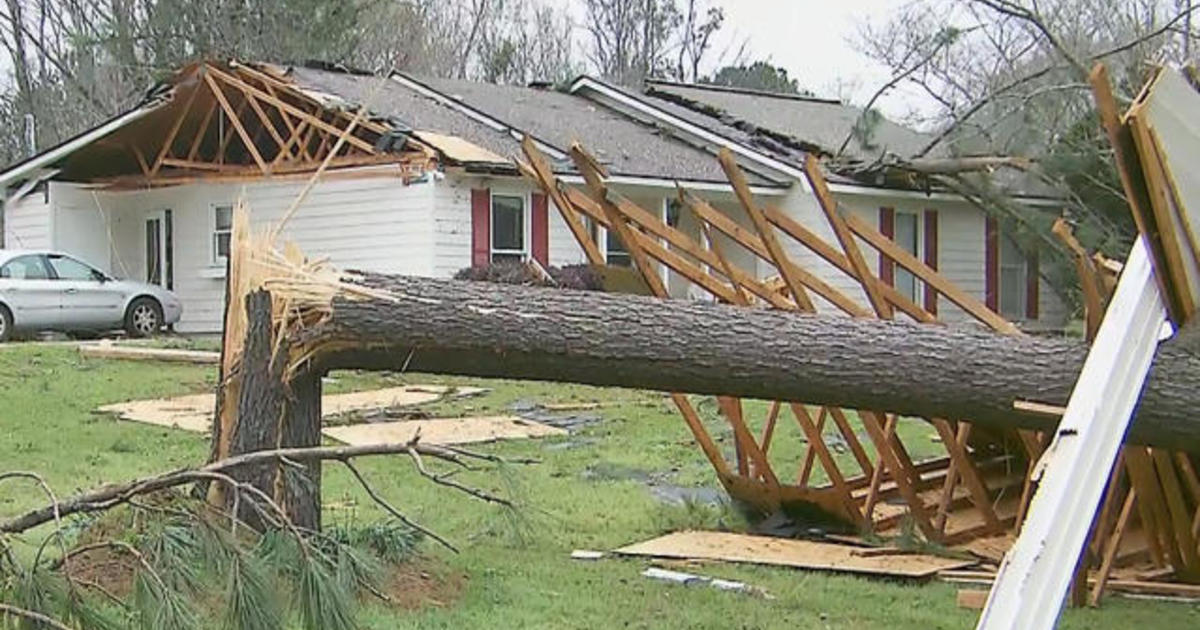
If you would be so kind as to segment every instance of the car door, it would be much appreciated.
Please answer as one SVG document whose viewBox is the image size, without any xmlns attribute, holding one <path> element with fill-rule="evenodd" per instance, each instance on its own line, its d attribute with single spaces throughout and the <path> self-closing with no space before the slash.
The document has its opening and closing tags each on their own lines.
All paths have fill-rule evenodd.
<svg viewBox="0 0 1200 630">
<path fill-rule="evenodd" d="M 60 327 L 76 329 L 105 329 L 119 326 L 123 317 L 124 292 L 102 272 L 70 256 L 52 253 L 45 256 L 60 290 Z"/>
<path fill-rule="evenodd" d="M 29 330 L 40 330 L 54 328 L 60 325 L 60 288 L 53 279 L 49 266 L 41 254 L 27 254 L 14 257 L 0 266 L 0 297 L 11 309 L 15 326 Z"/>
</svg>

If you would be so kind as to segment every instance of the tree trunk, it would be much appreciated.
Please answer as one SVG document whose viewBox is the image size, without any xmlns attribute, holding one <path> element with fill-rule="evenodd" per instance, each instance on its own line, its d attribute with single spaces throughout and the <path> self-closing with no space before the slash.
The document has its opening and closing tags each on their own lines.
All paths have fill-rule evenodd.
<svg viewBox="0 0 1200 630">
<path fill-rule="evenodd" d="M 1069 339 L 998 335 L 974 326 L 934 326 L 630 296 L 369 274 L 356 282 L 392 292 L 398 299 L 334 299 L 331 317 L 324 323 L 293 333 L 292 343 L 316 349 L 319 368 L 370 368 L 555 381 L 791 401 L 970 421 L 994 428 L 1054 429 L 1057 420 L 1013 410 L 1017 399 L 1065 405 L 1088 349 L 1084 343 Z M 1129 436 L 1131 441 L 1200 452 L 1200 426 L 1193 417 L 1193 396 L 1200 387 L 1200 358 L 1168 343 L 1161 348 Z"/>
<path fill-rule="evenodd" d="M 237 421 L 233 428 L 229 456 L 280 448 L 320 446 L 321 390 L 319 372 L 304 371 L 290 381 L 285 381 L 287 348 L 286 340 L 276 348 L 271 311 L 271 294 L 265 291 L 257 291 L 247 297 L 248 326 L 237 377 L 240 381 Z M 252 485 L 274 499 L 285 511 L 292 522 L 300 528 L 320 530 L 320 461 L 312 461 L 301 465 L 270 463 L 244 467 L 231 474 L 235 479 Z M 248 500 L 239 504 L 239 518 L 261 529 L 265 524 L 261 516 Z M 227 500 L 232 501 L 233 493 L 226 493 Z"/>
</svg>

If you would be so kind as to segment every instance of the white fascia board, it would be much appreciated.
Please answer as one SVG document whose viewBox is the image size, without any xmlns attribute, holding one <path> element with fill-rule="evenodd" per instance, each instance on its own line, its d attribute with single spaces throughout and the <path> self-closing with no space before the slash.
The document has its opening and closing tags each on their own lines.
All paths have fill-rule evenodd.
<svg viewBox="0 0 1200 630">
<path fill-rule="evenodd" d="M 639 186 L 668 189 L 673 191 L 677 189 L 677 183 L 688 190 L 712 192 L 734 193 L 733 188 L 730 184 L 706 181 L 676 180 L 672 179 L 618 175 L 609 177 L 604 180 L 608 184 L 618 185 Z M 761 196 L 785 196 L 790 192 L 788 188 L 767 187 L 751 185 L 750 190 L 753 194 Z M 579 185 L 587 183 L 582 177 L 577 175 L 559 175 L 559 180 L 565 183 Z"/>
<path fill-rule="evenodd" d="M 453 109 L 484 125 L 498 132 L 506 133 L 519 142 L 523 140 L 525 133 L 491 116 L 452 97 L 430 87 L 399 72 L 394 72 L 390 78 L 400 84 L 424 96 Z M 556 160 L 565 160 L 569 157 L 564 151 L 529 134 L 539 150 L 549 154 Z"/>
<path fill-rule="evenodd" d="M 748 160 L 772 170 L 787 175 L 801 183 L 806 192 L 812 192 L 802 170 L 794 166 L 764 154 L 665 111 L 646 102 L 605 84 L 590 77 L 584 76 L 576 80 L 569 89 L 572 94 L 586 89 L 600 94 L 625 106 L 676 128 L 708 144 L 727 148 Z"/>
<path fill-rule="evenodd" d="M 139 119 L 159 107 L 159 103 L 133 110 L 74 138 L 16 165 L 10 169 L 0 173 L 0 189 L 6 187 L 13 181 L 35 170 L 44 168 L 66 157 L 72 153 L 106 136 L 124 126 Z"/>
<path fill-rule="evenodd" d="M 957 201 L 966 201 L 965 197 L 956 193 L 935 191 L 929 192 L 914 190 L 875 187 L 831 182 L 827 185 L 830 191 L 838 194 L 885 197 L 914 200 Z M 1024 205 L 1033 206 L 1060 207 L 1065 204 L 1065 200 L 1042 197 L 1032 197 L 1015 195 L 1011 198 Z"/>
<path fill-rule="evenodd" d="M 1052 441 L 1031 474 L 1037 487 L 1018 538 L 1004 558 L 976 630 L 1051 630 L 1057 621 L 1079 559 L 1160 340 L 1171 329 L 1144 238 L 1136 240 Z"/>
</svg>

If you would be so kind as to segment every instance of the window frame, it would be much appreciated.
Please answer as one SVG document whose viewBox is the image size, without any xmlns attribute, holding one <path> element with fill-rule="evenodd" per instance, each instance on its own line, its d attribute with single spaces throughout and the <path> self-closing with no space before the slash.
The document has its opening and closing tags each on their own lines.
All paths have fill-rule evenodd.
<svg viewBox="0 0 1200 630">
<path fill-rule="evenodd" d="M 521 262 L 526 262 L 532 258 L 532 199 L 531 194 L 528 190 L 522 191 L 499 189 L 490 189 L 488 197 L 489 205 L 488 217 L 489 223 L 488 239 L 489 257 L 489 262 L 495 264 L 497 255 L 508 256 L 520 255 Z M 495 244 L 495 206 L 494 201 L 497 196 L 520 199 L 522 203 L 522 249 L 496 249 Z"/>
<path fill-rule="evenodd" d="M 918 260 L 924 261 L 927 244 L 925 237 L 925 217 L 923 211 L 897 208 L 893 208 L 892 242 L 903 250 L 908 251 L 897 239 L 897 234 L 901 215 L 908 215 L 914 217 L 915 243 L 916 252 L 908 252 Z M 925 283 L 915 274 L 905 268 L 897 262 L 892 261 L 893 268 L 891 286 L 903 295 L 910 298 L 914 303 L 921 304 L 924 299 Z M 899 285 L 900 274 L 907 274 L 913 278 L 913 291 L 912 295 L 906 295 Z"/>
<path fill-rule="evenodd" d="M 216 267 L 223 267 L 227 265 L 228 261 L 228 256 L 223 256 L 219 254 L 218 237 L 222 234 L 228 234 L 230 243 L 230 248 L 232 246 L 233 213 L 235 204 L 231 202 L 227 203 L 211 203 L 209 211 L 209 234 L 210 262 L 211 266 Z M 230 227 L 227 229 L 219 229 L 217 222 L 217 211 L 224 208 L 228 208 L 230 212 Z"/>
<path fill-rule="evenodd" d="M 996 309 L 1000 316 L 1011 321 L 1023 321 L 1028 320 L 1029 264 L 1029 257 L 1023 252 L 1012 238 L 999 229 L 997 236 Z M 1006 284 L 1004 281 L 1006 269 L 1015 269 L 1019 271 L 1019 280 L 1016 284 L 1016 311 L 1006 312 L 1005 299 Z M 1007 242 L 1012 250 L 1018 253 L 1019 262 L 1006 261 L 1005 252 Z"/>
</svg>

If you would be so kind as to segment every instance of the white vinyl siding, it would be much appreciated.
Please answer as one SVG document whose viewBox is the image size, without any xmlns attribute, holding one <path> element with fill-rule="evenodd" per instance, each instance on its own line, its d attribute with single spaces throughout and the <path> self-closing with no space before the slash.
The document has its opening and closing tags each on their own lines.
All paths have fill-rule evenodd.
<svg viewBox="0 0 1200 630">
<path fill-rule="evenodd" d="M 31 192 L 16 202 L 5 207 L 4 236 L 4 247 L 11 249 L 44 249 L 50 247 L 52 222 L 51 213 L 52 206 L 46 201 L 45 190 L 39 189 Z"/>
<path fill-rule="evenodd" d="M 214 259 L 214 206 L 231 204 L 244 194 L 255 228 L 278 220 L 303 188 L 305 180 L 297 178 L 269 182 L 243 183 L 200 183 L 156 190 L 96 193 L 108 216 L 114 254 L 107 270 L 121 277 L 143 279 L 145 218 L 151 213 L 171 206 L 174 232 L 174 290 L 184 304 L 184 315 L 177 329 L 183 332 L 219 332 L 224 309 L 224 264 Z M 327 257 L 338 268 L 418 275 L 432 274 L 431 221 L 432 185 L 419 182 L 407 185 L 395 175 L 381 173 L 376 177 L 330 178 L 315 186 L 281 235 L 281 240 L 293 240 L 309 258 Z M 65 195 L 90 200 L 92 192 L 76 188 Z M 108 236 L 92 231 L 91 239 L 103 244 Z M 66 232 L 78 233 L 68 225 L 59 225 Z"/>
</svg>

